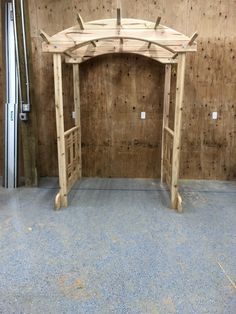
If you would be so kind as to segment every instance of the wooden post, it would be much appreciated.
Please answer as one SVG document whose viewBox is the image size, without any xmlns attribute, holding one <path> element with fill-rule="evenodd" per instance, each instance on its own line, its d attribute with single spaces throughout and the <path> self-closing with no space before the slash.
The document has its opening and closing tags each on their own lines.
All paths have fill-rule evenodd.
<svg viewBox="0 0 236 314">
<path fill-rule="evenodd" d="M 63 100 L 62 85 L 62 76 L 61 55 L 59 54 L 53 54 L 54 70 L 54 76 L 55 98 L 56 119 L 57 131 L 57 135 L 58 157 L 59 179 L 60 191 L 55 200 L 55 206 L 57 210 L 61 207 L 67 207 L 68 205 L 67 187 L 66 164 L 65 146 L 64 125 Z"/>
<path fill-rule="evenodd" d="M 181 202 L 181 198 L 178 192 L 179 171 L 180 163 L 180 156 L 181 134 L 181 124 L 182 118 L 183 102 L 184 90 L 185 68 L 185 57 L 186 59 L 185 53 L 179 53 L 178 62 L 177 76 L 176 89 L 175 114 L 174 131 L 173 152 L 172 163 L 172 172 L 171 195 L 171 204 L 172 208 L 182 211 Z"/>
<path fill-rule="evenodd" d="M 82 162 L 81 143 L 81 120 L 80 97 L 80 83 L 79 68 L 79 64 L 73 64 L 73 74 L 74 94 L 75 121 L 75 125 L 79 127 L 79 164 L 80 162 L 79 169 L 79 175 L 78 179 L 80 179 L 82 176 Z"/>
<path fill-rule="evenodd" d="M 166 64 L 165 67 L 165 77 L 164 94 L 163 113 L 163 118 L 162 137 L 162 143 L 161 162 L 161 181 L 163 184 L 164 180 L 164 150 L 165 142 L 164 144 L 165 136 L 165 127 L 168 127 L 169 119 L 169 114 L 170 98 L 171 78 L 171 64 Z"/>
</svg>

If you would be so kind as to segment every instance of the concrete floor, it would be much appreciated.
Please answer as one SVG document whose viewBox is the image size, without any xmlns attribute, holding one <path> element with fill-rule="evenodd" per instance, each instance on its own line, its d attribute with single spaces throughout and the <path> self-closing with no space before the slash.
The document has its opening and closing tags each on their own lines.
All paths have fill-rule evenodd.
<svg viewBox="0 0 236 314">
<path fill-rule="evenodd" d="M 44 179 L 38 189 L 21 188 L 13 191 L 0 188 L 0 313 L 57 313 L 132 313 L 136 314 L 153 313 L 187 313 L 217 313 L 236 314 L 236 182 L 190 181 L 183 181 L 181 187 L 185 211 L 182 215 L 167 208 L 168 195 L 157 180 L 83 179 L 71 192 L 70 208 L 57 212 L 52 210 L 57 182 L 52 179 Z"/>
</svg>

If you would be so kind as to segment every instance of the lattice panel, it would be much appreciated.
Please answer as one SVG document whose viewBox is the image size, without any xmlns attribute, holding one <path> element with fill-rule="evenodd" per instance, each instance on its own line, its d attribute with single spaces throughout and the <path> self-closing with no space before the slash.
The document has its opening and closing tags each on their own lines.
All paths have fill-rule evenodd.
<svg viewBox="0 0 236 314">
<path fill-rule="evenodd" d="M 164 157 L 163 166 L 164 178 L 169 188 L 171 187 L 172 175 L 172 164 L 173 146 L 173 135 L 171 134 L 165 129 L 164 142 Z"/>
<path fill-rule="evenodd" d="M 80 131 L 79 127 L 75 127 L 65 133 L 65 143 L 66 163 L 67 187 L 68 191 L 70 190 L 74 183 L 78 180 L 80 173 L 80 152 L 79 146 L 80 136 Z"/>
</svg>

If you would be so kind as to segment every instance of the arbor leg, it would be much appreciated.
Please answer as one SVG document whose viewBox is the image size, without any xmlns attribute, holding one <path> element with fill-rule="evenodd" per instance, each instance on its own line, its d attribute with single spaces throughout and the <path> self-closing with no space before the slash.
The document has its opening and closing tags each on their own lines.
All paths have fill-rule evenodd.
<svg viewBox="0 0 236 314">
<path fill-rule="evenodd" d="M 57 133 L 57 137 L 58 157 L 59 179 L 60 190 L 58 194 L 55 199 L 55 206 L 57 210 L 61 207 L 68 207 L 68 199 L 66 169 L 65 143 L 64 128 L 64 121 L 63 104 L 62 81 L 62 76 L 61 55 L 59 54 L 53 54 L 54 70 L 54 76 L 55 98 L 56 119 Z"/>
<path fill-rule="evenodd" d="M 180 53 L 178 59 L 179 59 L 178 64 L 177 74 L 176 91 L 175 114 L 174 133 L 173 150 L 172 165 L 171 200 L 171 204 L 172 208 L 179 210 L 177 211 L 182 211 L 182 200 L 179 194 L 178 189 L 179 174 L 180 162 L 180 156 L 181 134 L 181 124 L 182 120 L 183 102 L 184 90 L 185 68 L 185 53 Z"/>
<path fill-rule="evenodd" d="M 166 64 L 165 67 L 165 79 L 164 94 L 163 113 L 163 118 L 162 137 L 162 143 L 161 162 L 161 183 L 164 183 L 165 180 L 164 175 L 164 160 L 165 134 L 165 127 L 168 127 L 169 117 L 169 112 L 170 98 L 171 78 L 171 64 Z"/>
<path fill-rule="evenodd" d="M 79 68 L 79 64 L 73 64 L 73 74 L 74 94 L 74 100 L 75 120 L 75 126 L 78 126 L 79 128 L 79 171 L 78 178 L 79 180 L 82 176 L 82 162 L 81 143 L 81 115 L 80 96 L 80 83 Z"/>
</svg>

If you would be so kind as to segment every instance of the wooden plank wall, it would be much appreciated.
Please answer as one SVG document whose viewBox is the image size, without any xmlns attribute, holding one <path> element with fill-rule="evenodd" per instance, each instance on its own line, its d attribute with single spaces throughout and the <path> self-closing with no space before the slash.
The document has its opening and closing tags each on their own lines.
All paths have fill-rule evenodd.
<svg viewBox="0 0 236 314">
<path fill-rule="evenodd" d="M 236 87 L 236 66 L 235 62 L 236 50 L 236 35 L 235 31 L 236 5 L 235 0 L 178 0 L 174 1 L 154 0 L 129 0 L 123 2 L 123 16 L 146 19 L 155 21 L 157 16 L 162 16 L 162 23 L 190 35 L 196 30 L 199 32 L 199 52 L 187 57 L 187 68 L 185 98 L 185 106 L 183 118 L 183 133 L 181 171 L 181 178 L 228 179 L 236 179 Z M 144 74 L 156 72 L 156 76 L 153 81 L 157 86 L 161 86 L 161 79 L 162 69 L 151 62 L 140 57 L 136 59 L 130 56 L 126 58 L 106 56 L 81 66 L 82 91 L 82 118 L 85 117 L 82 127 L 83 135 L 83 151 L 84 175 L 117 176 L 132 176 L 135 171 L 135 165 L 130 166 L 130 154 L 124 153 L 127 142 L 123 145 L 123 133 L 116 130 L 118 143 L 111 148 L 111 142 L 105 142 L 111 153 L 107 154 L 105 149 L 99 156 L 99 134 L 109 137 L 102 132 L 102 126 L 111 127 L 111 114 L 120 126 L 131 132 L 129 136 L 133 141 L 143 134 L 139 118 L 133 131 L 126 129 L 144 104 L 149 108 L 155 108 L 150 118 L 157 121 L 156 126 L 150 126 L 149 133 L 142 138 L 143 145 L 148 145 L 150 140 L 157 144 L 155 153 L 152 149 L 146 151 L 143 156 L 147 162 L 145 170 L 142 174 L 136 169 L 137 176 L 149 176 L 152 168 L 154 177 L 159 176 L 159 169 L 155 168 L 160 161 L 160 136 L 159 121 L 162 115 L 158 108 L 161 95 L 159 89 L 153 91 L 153 97 L 137 105 L 137 95 L 130 96 L 127 108 L 127 118 L 120 121 L 119 110 L 107 111 L 102 117 L 101 113 L 114 103 L 117 97 L 117 86 L 112 87 L 109 80 L 119 72 L 127 73 L 127 66 L 132 68 L 131 75 L 136 78 L 132 81 L 142 86 L 142 91 L 149 92 L 151 81 L 142 79 L 139 69 L 144 69 Z M 39 29 L 43 29 L 51 35 L 76 23 L 76 12 L 80 12 L 85 21 L 103 18 L 115 17 L 117 0 L 93 0 L 89 1 L 69 0 L 29 0 L 31 19 L 32 42 L 35 80 L 38 84 L 35 91 L 38 114 L 38 123 L 40 132 L 39 147 L 40 173 L 44 176 L 53 176 L 58 174 L 57 166 L 53 80 L 52 57 L 41 53 L 41 40 L 39 36 Z M 66 111 L 66 126 L 69 127 L 72 123 L 70 115 L 72 108 L 72 79 L 68 66 L 65 66 L 66 78 L 64 82 L 67 99 L 65 103 Z M 122 102 L 125 98 L 124 80 L 120 84 L 120 108 L 124 108 Z M 92 117 L 96 113 L 101 115 L 93 132 L 91 127 Z M 101 76 L 104 84 L 108 89 L 109 94 L 101 96 Z M 220 118 L 214 122 L 211 118 L 212 111 L 217 111 Z M 112 157 L 116 169 L 112 169 L 106 161 Z M 129 91 L 133 90 L 132 82 L 127 79 Z M 92 103 L 99 99 L 98 107 L 94 108 Z M 93 86 L 86 76 L 96 81 Z M 137 107 L 137 112 L 129 111 L 133 106 Z M 154 159 L 158 163 L 150 167 Z M 139 146 L 133 153 L 138 154 Z M 2 153 L 0 144 L 0 157 Z M 105 159 L 100 161 L 100 156 Z M 86 92 L 92 90 L 92 94 Z"/>
</svg>

